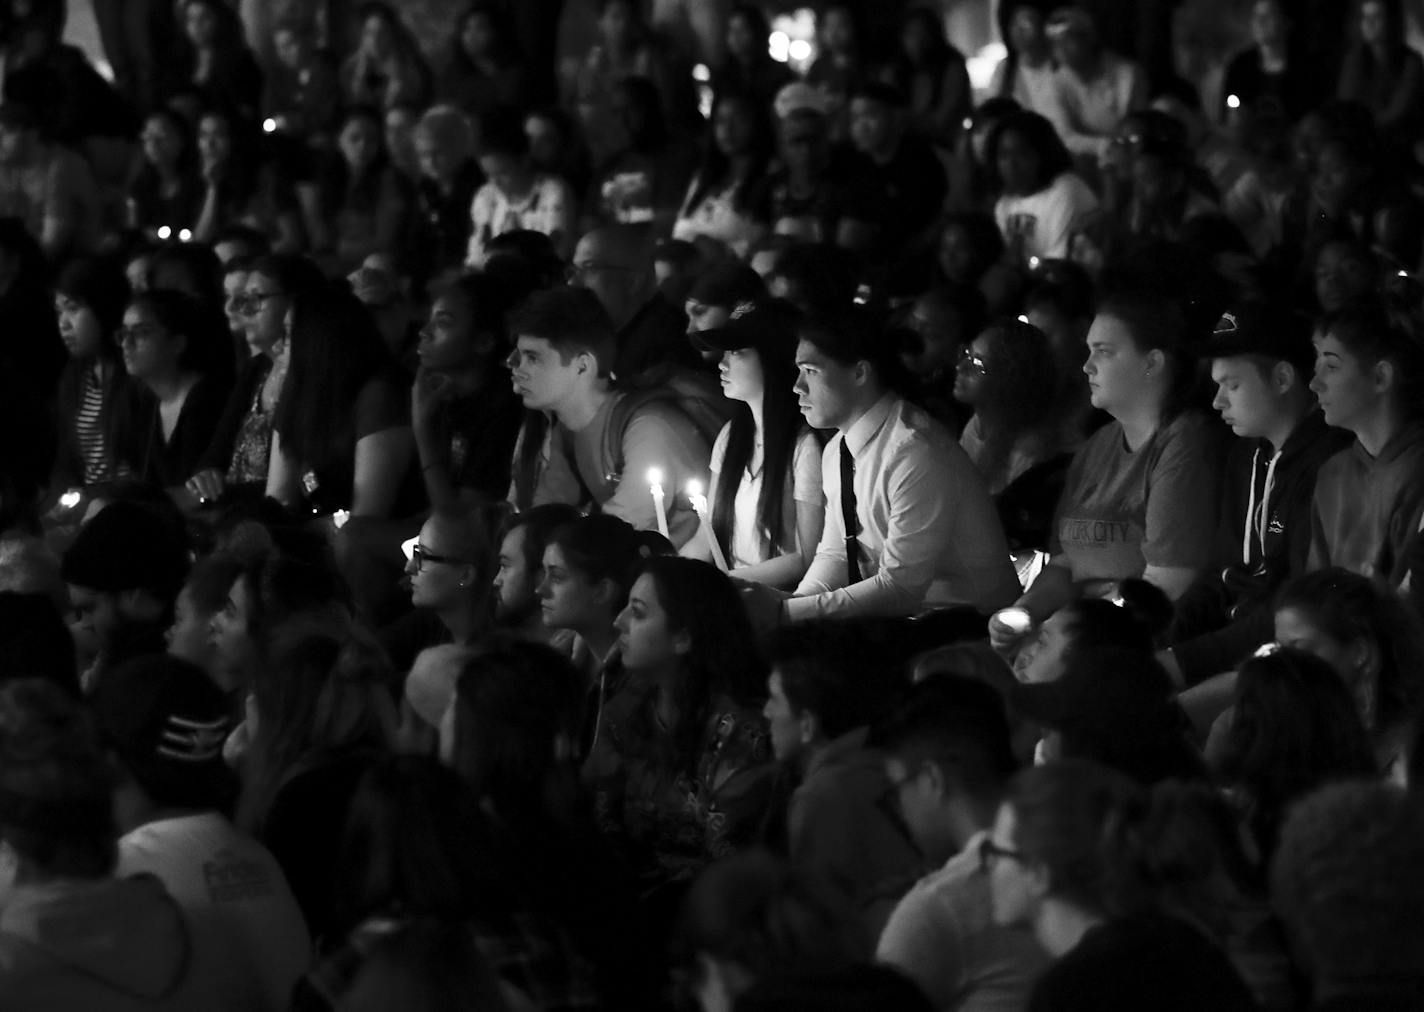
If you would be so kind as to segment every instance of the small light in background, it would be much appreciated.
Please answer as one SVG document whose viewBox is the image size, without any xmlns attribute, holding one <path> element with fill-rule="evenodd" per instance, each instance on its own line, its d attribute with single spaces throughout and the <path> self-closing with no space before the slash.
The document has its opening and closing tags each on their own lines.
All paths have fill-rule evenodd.
<svg viewBox="0 0 1424 1012">
<path fill-rule="evenodd" d="M 711 76 L 710 70 L 707 65 L 699 63 L 693 67 L 692 74 L 694 80 L 702 83 L 710 82 Z"/>
<path fill-rule="evenodd" d="M 166 225 L 162 225 L 157 230 L 157 237 L 161 240 L 168 240 L 172 235 L 172 229 Z"/>
<path fill-rule="evenodd" d="M 813 50 L 810 42 L 803 39 L 795 39 L 790 42 L 789 47 L 789 53 L 790 61 L 794 63 L 800 63 L 809 61 Z"/>
<path fill-rule="evenodd" d="M 815 12 L 807 6 L 791 12 L 777 15 L 771 21 L 771 32 L 768 39 L 768 51 L 772 58 L 788 64 L 789 68 L 799 74 L 803 74 L 815 57 L 816 23 Z"/>
<path fill-rule="evenodd" d="M 1030 322 L 1027 315 L 1021 315 L 1017 316 L 1018 322 L 1026 324 Z"/>
<path fill-rule="evenodd" d="M 791 41 L 789 35 L 783 31 L 772 31 L 768 39 L 768 52 L 771 58 L 779 62 L 788 62 L 790 55 L 790 47 Z"/>
<path fill-rule="evenodd" d="M 1226 97 L 1226 107 L 1233 110 L 1240 108 L 1241 104 L 1240 98 L 1237 95 L 1231 94 Z"/>
<path fill-rule="evenodd" d="M 976 97 L 982 97 L 990 88 L 995 68 L 1008 56 L 1006 47 L 1001 42 L 994 42 L 983 47 L 974 55 L 966 59 L 966 68 Z"/>
<path fill-rule="evenodd" d="M 183 242 L 190 242 L 192 239 L 192 233 L 190 229 L 184 228 L 179 231 L 179 239 Z"/>
<path fill-rule="evenodd" d="M 278 124 L 275 118 L 268 117 L 264 120 L 262 126 L 264 132 L 269 133 L 274 133 L 277 129 Z"/>
<path fill-rule="evenodd" d="M 82 498 L 80 491 L 72 489 L 67 491 L 60 496 L 58 501 L 61 506 L 67 509 L 72 509 L 78 506 Z"/>
</svg>

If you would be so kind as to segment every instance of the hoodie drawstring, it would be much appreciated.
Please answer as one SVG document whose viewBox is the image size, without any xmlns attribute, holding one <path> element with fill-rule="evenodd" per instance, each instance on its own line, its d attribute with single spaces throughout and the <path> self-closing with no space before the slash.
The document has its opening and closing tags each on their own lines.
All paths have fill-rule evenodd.
<svg viewBox="0 0 1424 1012">
<path fill-rule="evenodd" d="M 1269 525 L 1271 494 L 1273 490 L 1275 472 L 1283 451 L 1276 450 L 1269 460 L 1260 502 L 1258 508 L 1256 496 L 1257 471 L 1261 451 L 1259 447 L 1253 452 L 1249 498 L 1243 533 L 1242 552 L 1242 563 L 1248 566 L 1252 565 L 1251 552 L 1252 533 L 1255 532 L 1263 560 L 1265 555 L 1265 539 Z"/>
</svg>

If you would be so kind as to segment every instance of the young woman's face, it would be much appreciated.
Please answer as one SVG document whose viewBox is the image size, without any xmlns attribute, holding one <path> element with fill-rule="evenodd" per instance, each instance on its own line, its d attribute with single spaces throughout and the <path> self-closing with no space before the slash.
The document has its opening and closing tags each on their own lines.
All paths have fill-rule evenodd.
<svg viewBox="0 0 1424 1012">
<path fill-rule="evenodd" d="M 735 157 L 747 153 L 750 149 L 754 130 L 751 116 L 746 108 L 739 102 L 730 101 L 719 104 L 714 118 L 713 129 L 714 141 L 721 152 L 728 157 Z"/>
<path fill-rule="evenodd" d="M 689 298 L 685 304 L 685 311 L 689 321 L 688 330 L 690 334 L 725 326 L 730 318 L 731 307 L 727 306 L 703 303 Z"/>
<path fill-rule="evenodd" d="M 170 376 L 177 372 L 184 345 L 183 336 L 169 334 L 147 307 L 135 305 L 125 311 L 122 327 L 117 336 L 126 370 L 133 379 L 148 380 Z"/>
<path fill-rule="evenodd" d="M 249 674 L 256 657 L 256 644 L 249 630 L 252 614 L 252 603 L 249 598 L 246 582 L 240 577 L 232 584 L 223 607 L 211 617 L 208 629 L 208 640 L 212 650 L 213 662 L 218 675 L 240 681 Z"/>
<path fill-rule="evenodd" d="M 1386 394 L 1379 387 L 1375 369 L 1370 367 L 1334 336 L 1328 333 L 1315 339 L 1316 355 L 1314 374 L 1309 388 L 1316 393 L 1326 424 L 1355 431 L 1376 412 Z"/>
<path fill-rule="evenodd" d="M 719 368 L 719 377 L 724 395 L 729 399 L 745 402 L 758 402 L 762 400 L 765 390 L 765 380 L 759 353 L 755 349 L 745 348 L 723 352 Z"/>
<path fill-rule="evenodd" d="M 244 290 L 243 320 L 246 340 L 253 354 L 267 354 L 286 334 L 286 317 L 291 305 L 291 300 L 272 278 L 259 272 L 252 272 L 247 275 Z"/>
<path fill-rule="evenodd" d="M 631 671 L 657 672 L 676 667 L 690 646 L 687 636 L 672 629 L 658 596 L 656 584 L 651 575 L 643 574 L 634 584 L 630 592 L 628 604 L 615 620 L 624 666 Z"/>
<path fill-rule="evenodd" d="M 1066 656 L 1073 640 L 1070 620 L 1065 611 L 1060 609 L 1043 622 L 1033 636 L 1026 641 L 1014 658 L 1013 667 L 1014 676 L 1022 683 L 1054 682 L 1061 677 L 1066 667 Z"/>
<path fill-rule="evenodd" d="M 203 117 L 200 122 L 197 138 L 198 152 L 204 164 L 215 164 L 224 162 L 231 156 L 232 142 L 229 125 L 223 117 L 209 115 Z"/>
<path fill-rule="evenodd" d="M 1018 6 L 1010 20 L 1009 29 L 1010 43 L 1015 50 L 1020 52 L 1040 49 L 1046 42 L 1044 35 L 1043 17 L 1040 12 L 1027 4 Z"/>
<path fill-rule="evenodd" d="M 1007 130 L 1000 136 L 996 154 L 996 167 L 1006 195 L 1021 196 L 1033 193 L 1038 189 L 1041 161 L 1037 151 L 1027 137 L 1015 130 Z"/>
<path fill-rule="evenodd" d="M 99 355 L 104 337 L 101 326 L 96 315 L 90 307 L 63 293 L 57 293 L 54 302 L 59 334 L 70 357 L 78 359 L 89 359 Z"/>
<path fill-rule="evenodd" d="M 467 300 L 455 294 L 445 293 L 438 297 L 432 305 L 427 325 L 422 328 L 417 351 L 422 367 L 437 372 L 450 372 L 470 367 L 478 361 L 480 349 L 473 328 L 473 319 Z"/>
<path fill-rule="evenodd" d="M 1142 401 L 1145 380 L 1149 377 L 1153 364 L 1152 356 L 1140 352 L 1126 325 L 1115 317 L 1100 313 L 1094 320 L 1087 335 L 1088 356 L 1082 370 L 1088 378 L 1092 406 L 1113 413 Z"/>
<path fill-rule="evenodd" d="M 552 544 L 545 549 L 543 561 L 543 576 L 535 591 L 540 599 L 544 625 L 551 629 L 589 629 L 607 621 L 604 607 L 599 601 L 597 595 L 598 588 L 581 573 L 569 565 L 561 548 Z"/>
<path fill-rule="evenodd" d="M 1327 243 L 1317 255 L 1314 272 L 1314 287 L 1317 301 L 1322 311 L 1328 314 L 1336 312 L 1354 298 L 1367 294 L 1375 284 L 1371 264 L 1349 245 L 1341 243 Z"/>
<path fill-rule="evenodd" d="M 145 159 L 154 166 L 170 166 L 177 162 L 182 150 L 182 138 L 172 124 L 165 117 L 152 117 L 145 124 L 140 136 L 141 145 Z"/>
<path fill-rule="evenodd" d="M 246 329 L 246 320 L 241 309 L 243 297 L 250 274 L 242 270 L 229 270 L 223 276 L 223 306 L 230 333 L 235 336 L 242 336 L 245 341 Z"/>
<path fill-rule="evenodd" d="M 956 363 L 954 384 L 952 394 L 956 401 L 971 407 L 977 407 L 981 400 L 987 374 L 990 343 L 982 334 L 967 346 L 967 354 L 961 354 Z"/>
<path fill-rule="evenodd" d="M 1370 649 L 1367 641 L 1338 639 L 1317 626 L 1308 612 L 1292 607 L 1282 607 L 1275 612 L 1275 640 L 1283 646 L 1301 650 L 1323 660 L 1337 672 L 1357 701 L 1362 718 L 1369 724 L 1374 724 L 1375 695 L 1377 675 L 1377 652 Z"/>
<path fill-rule="evenodd" d="M 350 118 L 343 127 L 338 139 L 339 149 L 350 170 L 354 173 L 360 173 L 370 166 L 379 154 L 381 143 L 381 132 L 377 125 L 367 118 L 363 116 Z"/>
</svg>

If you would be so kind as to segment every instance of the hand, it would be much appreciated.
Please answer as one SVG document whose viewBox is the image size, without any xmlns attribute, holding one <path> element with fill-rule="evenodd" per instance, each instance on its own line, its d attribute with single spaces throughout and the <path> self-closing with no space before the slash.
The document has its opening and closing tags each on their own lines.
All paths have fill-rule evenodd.
<svg viewBox="0 0 1424 1012">
<path fill-rule="evenodd" d="M 1026 629 L 1011 624 L 1002 619 L 1002 611 L 991 616 L 988 625 L 990 645 L 998 653 L 1007 657 L 1017 652 L 1034 629 L 1032 624 Z"/>
<path fill-rule="evenodd" d="M 186 483 L 185 487 L 198 501 L 199 505 L 207 505 L 214 502 L 222 496 L 225 490 L 225 479 L 221 472 L 211 468 L 197 473 Z"/>
<path fill-rule="evenodd" d="M 754 630 L 760 636 L 767 635 L 782 623 L 784 619 L 783 604 L 791 595 L 768 585 L 738 580 L 733 580 L 738 589 Z"/>
<path fill-rule="evenodd" d="M 412 422 L 416 429 L 428 429 L 433 423 L 441 408 L 453 397 L 455 390 L 450 376 L 421 367 L 418 371 L 412 389 Z"/>
</svg>

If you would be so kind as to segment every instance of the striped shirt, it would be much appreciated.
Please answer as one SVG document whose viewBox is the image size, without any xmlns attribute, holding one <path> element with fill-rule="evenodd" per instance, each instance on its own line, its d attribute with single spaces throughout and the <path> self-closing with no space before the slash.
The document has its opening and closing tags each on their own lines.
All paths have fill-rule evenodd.
<svg viewBox="0 0 1424 1012">
<path fill-rule="evenodd" d="M 87 486 L 110 480 L 115 477 L 113 463 L 109 455 L 104 423 L 105 394 L 102 377 L 99 368 L 86 370 L 82 397 L 75 418 L 75 430 L 83 471 L 83 483 Z"/>
</svg>

